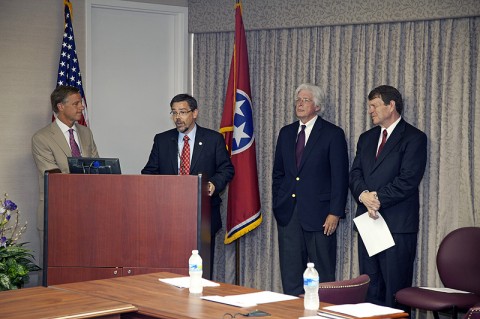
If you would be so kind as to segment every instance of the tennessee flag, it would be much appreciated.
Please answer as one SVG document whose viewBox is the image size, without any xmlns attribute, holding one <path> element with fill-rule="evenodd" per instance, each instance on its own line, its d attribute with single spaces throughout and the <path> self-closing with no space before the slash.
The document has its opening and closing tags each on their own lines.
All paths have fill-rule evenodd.
<svg viewBox="0 0 480 319">
<path fill-rule="evenodd" d="M 57 86 L 62 85 L 66 85 L 75 87 L 79 89 L 82 99 L 82 103 L 84 107 L 82 118 L 77 122 L 82 125 L 88 126 L 87 106 L 86 103 L 85 96 L 82 84 L 82 79 L 78 60 L 76 50 L 73 28 L 72 21 L 72 5 L 69 0 L 64 0 L 64 30 L 61 48 L 57 78 Z M 52 121 L 56 119 L 52 116 Z"/>
<path fill-rule="evenodd" d="M 242 18 L 242 9 L 241 2 L 237 0 L 235 7 L 235 39 L 234 50 L 231 62 L 229 78 L 221 124 L 220 131 L 224 136 L 227 147 L 231 155 L 231 160 L 235 168 L 235 176 L 229 185 L 227 211 L 227 232 L 224 241 L 227 245 L 260 225 L 262 221 L 262 216 L 260 212 L 260 203 L 253 122 L 253 116 L 249 77 L 249 67 L 245 31 Z"/>
</svg>

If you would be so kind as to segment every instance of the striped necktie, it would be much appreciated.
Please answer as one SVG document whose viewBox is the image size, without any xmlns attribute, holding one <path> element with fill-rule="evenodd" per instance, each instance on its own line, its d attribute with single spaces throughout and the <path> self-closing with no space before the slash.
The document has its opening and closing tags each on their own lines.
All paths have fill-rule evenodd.
<svg viewBox="0 0 480 319">
<path fill-rule="evenodd" d="M 386 129 L 384 129 L 382 133 L 382 140 L 377 152 L 376 159 L 377 159 L 385 144 L 387 139 L 387 134 L 388 134 Z"/>
<path fill-rule="evenodd" d="M 72 156 L 73 157 L 81 157 L 81 155 L 79 147 L 74 138 L 74 133 L 73 135 L 74 130 L 73 129 L 69 129 L 69 139 Z"/>
<path fill-rule="evenodd" d="M 297 169 L 299 169 L 303 152 L 305 147 L 305 139 L 306 139 L 305 135 L 305 131 L 306 125 L 301 125 L 301 130 L 298 134 L 295 153 L 296 155 L 296 159 Z"/>
</svg>

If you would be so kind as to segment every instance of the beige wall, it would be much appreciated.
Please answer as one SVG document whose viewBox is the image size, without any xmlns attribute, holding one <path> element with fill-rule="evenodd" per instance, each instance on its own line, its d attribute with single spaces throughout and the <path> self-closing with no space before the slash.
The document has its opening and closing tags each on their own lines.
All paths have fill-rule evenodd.
<svg viewBox="0 0 480 319">
<path fill-rule="evenodd" d="M 63 27 L 63 0 L 0 0 L 0 164 L 0 194 L 7 192 L 10 198 L 18 205 L 23 217 L 29 224 L 27 232 L 21 239 L 30 242 L 29 248 L 39 251 L 39 240 L 36 228 L 36 213 L 38 201 L 38 183 L 35 166 L 31 153 L 31 136 L 39 129 L 51 122 L 51 110 L 49 96 L 55 85 Z M 81 71 L 85 71 L 85 5 L 83 0 L 71 0 L 73 7 L 73 23 L 77 48 Z M 143 2 L 183 6 L 187 6 L 187 0 L 144 0 L 136 2 Z M 36 285 L 38 281 L 36 276 L 32 276 L 30 285 Z"/>
</svg>

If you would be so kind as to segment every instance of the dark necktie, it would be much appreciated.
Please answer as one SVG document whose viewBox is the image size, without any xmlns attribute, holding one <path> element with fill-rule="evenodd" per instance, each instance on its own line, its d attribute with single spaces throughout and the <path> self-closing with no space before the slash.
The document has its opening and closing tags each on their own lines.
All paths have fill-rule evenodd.
<svg viewBox="0 0 480 319">
<path fill-rule="evenodd" d="M 376 159 L 377 159 L 385 144 L 387 139 L 387 134 L 388 134 L 386 129 L 384 129 L 382 133 L 382 140 L 377 152 Z"/>
<path fill-rule="evenodd" d="M 74 138 L 74 133 L 73 135 L 74 130 L 73 129 L 69 129 L 69 140 L 71 149 L 72 157 L 81 157 L 81 155 L 79 147 Z"/>
<path fill-rule="evenodd" d="M 302 156 L 305 146 L 305 131 L 306 125 L 301 125 L 301 130 L 298 135 L 297 139 L 296 148 L 295 155 L 296 153 L 296 159 L 297 169 L 299 169 Z"/>
<path fill-rule="evenodd" d="M 189 141 L 189 138 L 186 134 L 183 138 L 184 143 L 180 159 L 180 175 L 189 175 L 190 169 L 190 149 L 188 141 Z"/>
</svg>

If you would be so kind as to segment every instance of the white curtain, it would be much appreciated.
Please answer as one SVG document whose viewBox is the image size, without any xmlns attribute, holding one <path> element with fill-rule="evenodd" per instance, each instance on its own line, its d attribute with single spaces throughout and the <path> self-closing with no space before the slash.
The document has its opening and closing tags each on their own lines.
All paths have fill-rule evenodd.
<svg viewBox="0 0 480 319">
<path fill-rule="evenodd" d="M 378 85 L 387 84 L 397 87 L 404 97 L 405 105 L 403 117 L 428 135 L 428 163 L 420 189 L 421 203 L 420 213 L 421 219 L 414 285 L 441 285 L 436 269 L 435 258 L 438 246 L 443 237 L 452 230 L 464 226 L 480 226 L 479 197 L 474 195 L 480 191 L 480 17 L 428 21 L 251 31 L 247 33 L 257 155 L 258 174 L 263 217 L 263 224 L 238 240 L 240 285 L 281 292 L 276 224 L 272 212 L 271 176 L 276 139 L 281 127 L 295 121 L 293 102 L 295 88 L 301 83 L 310 82 L 325 87 L 328 100 L 321 116 L 345 129 L 351 163 L 354 157 L 357 140 L 360 134 L 372 126 L 367 110 L 367 93 Z M 199 102 L 200 115 L 199 124 L 217 130 L 221 119 L 235 34 L 230 33 L 198 33 L 193 36 L 193 93 Z M 352 214 L 356 206 L 350 195 L 346 206 L 347 218 L 341 221 L 337 234 L 338 240 L 337 280 L 358 276 L 357 235 L 352 229 Z M 214 280 L 233 282 L 235 275 L 235 244 L 223 245 L 224 229 L 217 238 Z"/>
</svg>

